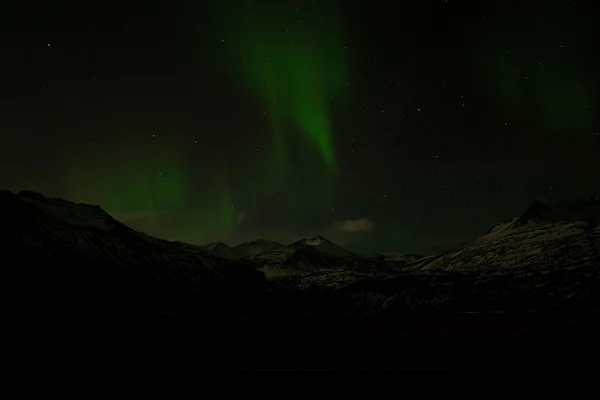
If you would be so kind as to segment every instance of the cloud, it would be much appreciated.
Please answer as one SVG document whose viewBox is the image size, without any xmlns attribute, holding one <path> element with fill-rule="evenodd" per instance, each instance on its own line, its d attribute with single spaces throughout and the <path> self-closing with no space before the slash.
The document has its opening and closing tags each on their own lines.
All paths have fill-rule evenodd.
<svg viewBox="0 0 600 400">
<path fill-rule="evenodd" d="M 349 220 L 335 221 L 332 225 L 332 230 L 336 232 L 343 233 L 350 233 L 354 234 L 361 233 L 365 233 L 371 231 L 374 227 L 374 222 L 369 218 L 361 218 L 359 219 Z"/>
<path fill-rule="evenodd" d="M 239 215 L 238 213 L 237 220 L 238 224 L 240 224 L 246 219 L 247 215 L 246 213 L 240 213 Z"/>
</svg>

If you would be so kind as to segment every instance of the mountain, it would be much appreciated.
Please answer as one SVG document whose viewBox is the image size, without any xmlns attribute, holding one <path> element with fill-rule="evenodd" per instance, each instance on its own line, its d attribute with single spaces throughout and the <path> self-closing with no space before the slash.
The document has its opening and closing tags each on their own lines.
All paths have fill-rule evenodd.
<svg viewBox="0 0 600 400">
<path fill-rule="evenodd" d="M 234 247 L 230 247 L 222 243 L 214 243 L 201 247 L 213 255 L 230 260 L 239 260 L 254 265 L 259 269 L 278 270 L 278 274 L 306 272 L 317 270 L 326 270 L 343 269 L 351 271 L 373 271 L 390 270 L 391 261 L 364 256 L 351 252 L 319 235 L 311 238 L 302 239 L 287 245 L 264 239 L 259 239 L 243 243 Z"/>
<path fill-rule="evenodd" d="M 303 239 L 293 243 L 288 246 L 296 250 L 307 249 L 313 249 L 319 253 L 322 254 L 335 257 L 361 257 L 357 254 L 351 252 L 332 242 L 320 235 L 312 238 Z"/>
<path fill-rule="evenodd" d="M 291 275 L 280 280 L 299 289 L 301 304 L 298 309 L 315 311 L 326 309 L 338 312 L 346 310 L 381 311 L 388 313 L 403 313 L 419 310 L 455 312 L 488 313 L 560 311 L 600 311 L 600 200 L 594 197 L 586 200 L 561 202 L 554 205 L 547 205 L 536 201 L 520 216 L 498 224 L 481 237 L 443 253 L 402 263 L 404 266 L 384 274 L 376 274 L 366 271 L 339 270 L 333 271 L 314 270 L 302 275 Z M 374 255 L 375 259 L 393 260 L 393 257 Z"/>
<path fill-rule="evenodd" d="M 259 239 L 242 243 L 234 247 L 233 250 L 239 258 L 248 257 L 257 255 L 264 252 L 276 250 L 282 248 L 284 245 L 280 243 L 261 238 Z"/>
<path fill-rule="evenodd" d="M 223 243 L 218 242 L 214 242 L 204 246 L 199 246 L 203 249 L 216 256 L 229 260 L 236 260 L 241 258 L 234 249 Z"/>
<path fill-rule="evenodd" d="M 475 269 L 569 267 L 577 267 L 595 264 L 600 261 L 600 200 L 594 197 L 587 200 L 562 202 L 555 205 L 546 205 L 536 201 L 520 216 L 495 226 L 484 235 L 472 241 L 441 254 L 420 259 L 408 264 L 411 270 L 466 270 Z"/>
<path fill-rule="evenodd" d="M 231 247 L 223 243 L 217 242 L 212 243 L 199 247 L 216 256 L 224 258 L 228 260 L 237 260 L 257 255 L 267 251 L 272 251 L 283 247 L 284 245 L 277 242 L 264 239 L 258 239 L 251 241 L 242 243 L 236 246 Z"/>
<path fill-rule="evenodd" d="M 2 257 L 1 304 L 6 314 L 73 313 L 80 315 L 118 312 L 133 316 L 146 312 L 218 310 L 276 309 L 283 312 L 317 312 L 384 311 L 392 313 L 418 310 L 471 311 L 475 312 L 572 309 L 591 310 L 600 309 L 600 202 L 598 198 L 547 205 L 535 201 L 521 216 L 496 225 L 479 238 L 441 254 L 421 258 L 412 254 L 386 254 L 367 256 L 355 254 L 321 236 L 305 239 L 286 245 L 262 239 L 231 247 L 219 242 L 203 247 L 158 239 L 133 230 L 111 217 L 99 207 L 46 197 L 37 193 L 0 191 L 0 253 Z"/>
<path fill-rule="evenodd" d="M 375 348 L 389 353 L 389 345 L 411 338 L 418 344 L 436 335 L 440 343 L 474 342 L 484 330 L 492 343 L 504 336 L 510 344 L 524 337 L 550 337 L 557 331 L 567 332 L 570 340 L 581 340 L 584 332 L 592 343 L 599 331 L 588 328 L 600 309 L 600 230 L 594 200 L 563 203 L 553 206 L 534 203 L 523 215 L 497 225 L 480 238 L 442 254 L 424 258 L 409 254 L 356 255 L 320 236 L 285 245 L 259 240 L 231 248 L 219 242 L 203 247 L 157 239 L 134 230 L 117 221 L 99 207 L 46 197 L 37 193 L 0 191 L 0 309 L 3 313 L 3 339 L 23 357 L 24 349 L 86 349 L 101 351 L 171 351 L 206 360 L 207 351 L 229 349 L 237 355 L 248 349 L 273 350 L 289 359 L 289 350 L 304 354 L 345 341 L 344 353 L 353 358 L 357 343 L 373 344 Z M 265 279 L 271 273 L 279 279 Z M 565 317 L 553 320 L 553 314 Z"/>
<path fill-rule="evenodd" d="M 312 271 L 330 270 L 362 271 L 372 273 L 392 270 L 397 263 L 383 258 L 378 259 L 353 253 L 319 235 L 311 238 L 302 239 L 287 245 L 264 239 L 259 239 L 243 243 L 234 247 L 230 247 L 222 243 L 214 243 L 201 247 L 215 256 L 230 260 L 236 260 L 247 265 L 252 265 L 257 269 L 263 271 L 270 278 L 284 276 L 290 274 L 305 274 Z"/>
<path fill-rule="evenodd" d="M 359 255 L 349 251 L 321 236 L 303 239 L 271 251 L 267 251 L 247 259 L 268 275 L 284 275 L 288 273 L 307 273 L 313 271 L 331 271 L 335 270 L 352 271 L 361 271 L 371 273 L 390 272 L 393 268 L 390 263 Z"/>
<path fill-rule="evenodd" d="M 155 238 L 136 231 L 117 221 L 99 207 L 48 197 L 27 190 L 17 194 L 4 190 L 0 190 L 0 253 L 2 257 L 2 282 L 0 286 L 3 307 L 7 310 L 21 308 L 63 310 L 76 308 L 89 313 L 97 309 L 133 307 L 137 310 L 171 309 L 176 304 L 188 307 L 210 307 L 215 308 L 242 305 L 267 293 L 265 275 L 252 267 L 219 258 L 199 247 Z"/>
<path fill-rule="evenodd" d="M 592 196 L 585 200 L 563 201 L 555 205 L 545 205 L 538 201 L 534 201 L 530 207 L 518 218 L 513 222 L 512 227 L 516 228 L 527 225 L 556 223 L 572 221 L 600 221 L 600 198 L 596 196 Z"/>
</svg>

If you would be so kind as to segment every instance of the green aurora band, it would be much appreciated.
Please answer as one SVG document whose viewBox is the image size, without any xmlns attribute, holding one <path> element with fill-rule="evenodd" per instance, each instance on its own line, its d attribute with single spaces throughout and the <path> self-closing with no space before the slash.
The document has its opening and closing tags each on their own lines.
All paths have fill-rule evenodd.
<svg viewBox="0 0 600 400">
<path fill-rule="evenodd" d="M 305 213 L 324 209 L 333 196 L 332 183 L 338 176 L 331 117 L 332 100 L 343 100 L 348 88 L 344 37 L 339 10 L 318 2 L 308 3 L 308 8 L 297 10 L 291 2 L 268 5 L 259 2 L 222 1 L 214 2 L 215 20 L 224 24 L 215 27 L 219 38 L 224 38 L 230 47 L 224 60 L 234 79 L 242 80 L 247 90 L 256 97 L 268 118 L 267 148 L 261 148 L 260 157 L 239 162 L 248 164 L 241 172 L 236 166 L 206 164 L 204 173 L 190 175 L 197 163 L 187 144 L 181 143 L 165 129 L 158 129 L 156 137 L 149 142 L 143 127 L 133 127 L 119 135 L 112 126 L 108 136 L 114 139 L 99 143 L 83 156 L 76 156 L 69 142 L 63 145 L 65 164 L 62 172 L 69 199 L 99 205 L 113 216 L 138 230 L 164 238 L 199 243 L 227 237 L 238 222 L 240 215 L 282 197 L 293 207 Z"/>
<path fill-rule="evenodd" d="M 232 4 L 226 1 L 219 1 L 217 14 L 223 25 L 218 28 L 229 47 L 227 62 L 233 73 L 240 78 L 262 103 L 269 117 L 272 132 L 274 156 L 277 170 L 282 178 L 289 169 L 288 144 L 285 135 L 291 128 L 300 133 L 314 145 L 329 172 L 338 171 L 330 115 L 330 102 L 343 94 L 347 86 L 348 78 L 346 67 L 343 29 L 338 10 L 316 2 L 298 8 L 291 2 L 237 1 Z"/>
<path fill-rule="evenodd" d="M 188 176 L 187 162 L 182 156 L 184 150 L 166 138 L 156 140 L 161 142 L 143 147 L 127 143 L 127 134 L 114 139 L 114 143 L 98 143 L 94 153 L 86 155 L 85 159 L 72 160 L 67 167 L 65 173 L 67 177 L 68 192 L 78 201 L 100 204 L 108 213 L 124 214 L 142 212 L 155 213 L 173 211 L 182 207 L 187 198 Z M 106 149 L 110 149 L 110 157 L 105 156 Z"/>
<path fill-rule="evenodd" d="M 86 153 L 85 157 L 73 158 L 75 153 L 66 144 L 63 150 L 71 156 L 63 172 L 69 199 L 90 204 L 98 204 L 111 215 L 128 225 L 145 233 L 172 240 L 179 240 L 195 243 L 206 243 L 227 236 L 236 222 L 238 210 L 234 207 L 231 186 L 226 177 L 196 179 L 196 185 L 204 190 L 193 190 L 194 177 L 188 174 L 192 171 L 189 148 L 165 134 L 157 134 L 155 139 L 144 145 L 135 145 L 135 141 L 125 134 L 114 138 L 112 142 L 97 143 L 94 151 Z M 111 157 L 105 156 L 108 150 Z"/>
</svg>

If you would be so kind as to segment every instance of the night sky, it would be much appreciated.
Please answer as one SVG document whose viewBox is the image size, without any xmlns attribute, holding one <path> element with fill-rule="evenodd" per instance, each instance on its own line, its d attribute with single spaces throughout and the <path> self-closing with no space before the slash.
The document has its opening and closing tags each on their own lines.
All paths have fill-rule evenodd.
<svg viewBox="0 0 600 400">
<path fill-rule="evenodd" d="M 437 252 L 480 235 L 493 225 L 521 213 L 535 199 L 550 202 L 600 194 L 600 141 L 598 121 L 598 28 L 592 1 L 446 1 L 214 0 L 209 2 L 176 1 L 158 2 L 51 2 L 37 9 L 15 1 L 4 30 L 3 66 L 0 117 L 0 187 L 16 191 L 28 188 L 50 196 L 99 205 L 129 226 L 159 237 L 199 244 L 217 241 L 233 244 L 259 237 L 285 242 L 320 234 L 358 252 Z"/>
</svg>

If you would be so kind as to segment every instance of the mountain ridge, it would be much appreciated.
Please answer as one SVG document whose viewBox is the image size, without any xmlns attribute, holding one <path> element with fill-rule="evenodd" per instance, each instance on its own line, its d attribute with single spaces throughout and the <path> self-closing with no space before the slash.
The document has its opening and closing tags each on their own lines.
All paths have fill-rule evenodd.
<svg viewBox="0 0 600 400">
<path fill-rule="evenodd" d="M 250 255 L 230 260 L 213 252 L 229 252 L 233 249 L 222 243 L 200 246 L 155 238 L 136 231 L 119 222 L 99 207 L 50 198 L 34 192 L 15 193 L 0 190 L 0 253 L 7 259 L 0 284 L 0 302 L 5 308 L 31 312 L 35 310 L 73 310 L 77 313 L 92 313 L 98 309 L 127 310 L 135 314 L 147 310 L 209 309 L 214 310 L 275 307 L 285 312 L 318 310 L 406 312 L 412 310 L 488 310 L 556 309 L 567 306 L 600 309 L 600 256 L 600 201 L 595 198 L 549 205 L 535 202 L 519 217 L 494 226 L 483 235 L 443 253 L 427 257 L 412 255 L 361 255 L 351 252 L 319 235 L 284 245 L 264 239 L 246 242 L 241 248 L 256 246 Z"/>
<path fill-rule="evenodd" d="M 119 222 L 99 207 L 50 198 L 28 190 L 17 194 L 4 190 L 0 194 L 0 252 L 7 261 L 4 267 L 2 298 L 11 304 L 18 300 L 26 302 L 36 297 L 51 299 L 59 301 L 62 308 L 75 307 L 77 303 L 58 298 L 52 293 L 70 293 L 77 298 L 92 301 L 97 305 L 118 302 L 145 309 L 156 307 L 167 307 L 176 298 L 194 298 L 193 304 L 216 302 L 215 307 L 243 304 L 239 299 L 249 296 L 260 297 L 267 289 L 264 274 L 247 265 L 234 263 L 215 256 L 199 247 L 155 238 L 136 231 Z"/>
<path fill-rule="evenodd" d="M 593 196 L 585 200 L 564 201 L 549 206 L 536 200 L 518 217 L 496 225 L 489 230 L 485 234 L 445 252 L 419 260 L 406 264 L 412 270 L 450 270 L 480 268 L 493 268 L 534 267 L 541 268 L 559 263 L 570 263 L 574 266 L 595 263 L 600 257 L 600 227 L 600 200 Z"/>
</svg>

